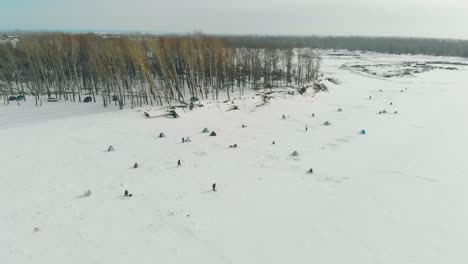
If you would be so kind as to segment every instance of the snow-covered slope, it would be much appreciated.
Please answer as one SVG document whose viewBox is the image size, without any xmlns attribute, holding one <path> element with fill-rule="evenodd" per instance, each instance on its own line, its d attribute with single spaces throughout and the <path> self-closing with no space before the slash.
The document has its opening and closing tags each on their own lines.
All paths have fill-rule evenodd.
<svg viewBox="0 0 468 264">
<path fill-rule="evenodd" d="M 442 58 L 369 55 L 349 58 L 324 57 L 324 75 L 340 79 L 341 85 L 330 85 L 330 91 L 310 96 L 279 96 L 266 106 L 255 108 L 258 99 L 251 96 L 235 101 L 241 110 L 225 112 L 228 106 L 214 103 L 182 114 L 180 119 L 142 118 L 142 109 L 95 111 L 101 107 L 82 104 L 45 104 L 39 110 L 28 104 L 0 106 L 0 162 L 1 166 L 0 233 L 0 263 L 97 263 L 256 263 L 389 263 L 468 263 L 468 252 L 464 250 L 468 235 L 466 202 L 468 198 L 468 166 L 466 162 L 468 139 L 467 75 L 465 65 L 454 71 L 438 69 L 418 74 L 414 77 L 376 78 L 340 66 L 351 61 L 367 65 L 371 62 L 438 61 Z M 217 132 L 216 138 L 200 132 L 206 127 Z M 193 142 L 181 144 L 181 139 L 188 136 Z M 217 183 L 217 192 L 211 192 L 211 183 Z M 133 197 L 123 197 L 124 190 L 129 190 Z M 113 145 L 117 151 L 107 152 L 108 145 Z M 294 151 L 299 151 L 300 157 L 289 156 Z M 325 121 L 331 122 L 332 126 L 322 126 Z M 176 167 L 178 159 L 182 161 L 182 167 Z M 312 167 L 315 174 L 305 174 Z M 88 190 L 92 191 L 90 196 L 82 195 Z M 162 131 L 167 137 L 157 138 Z M 139 169 L 131 168 L 138 161 Z M 236 143 L 238 148 L 227 148 Z M 364 128 L 366 135 L 358 134 Z M 387 114 L 377 114 L 385 109 Z"/>
</svg>

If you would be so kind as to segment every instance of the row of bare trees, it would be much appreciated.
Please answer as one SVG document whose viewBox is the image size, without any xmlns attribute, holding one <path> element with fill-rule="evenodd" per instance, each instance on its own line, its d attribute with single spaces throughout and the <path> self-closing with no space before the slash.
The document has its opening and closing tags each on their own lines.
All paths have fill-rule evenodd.
<svg viewBox="0 0 468 264">
<path fill-rule="evenodd" d="M 220 39 L 201 36 L 175 37 L 160 37 L 102 36 L 91 34 L 82 35 L 64 34 L 31 34 L 20 36 L 18 42 L 12 43 L 0 44 L 0 92 L 2 96 L 21 95 L 33 95 L 37 104 L 43 96 L 60 100 L 81 101 L 86 97 L 91 97 L 94 102 L 100 100 L 105 107 L 113 102 L 121 106 L 161 105 L 177 102 L 185 104 L 199 98 L 217 99 L 222 92 L 229 98 L 235 93 L 242 96 L 246 89 L 272 89 L 276 87 L 302 87 L 317 79 L 321 59 L 312 49 L 234 48 L 226 47 Z"/>
</svg>

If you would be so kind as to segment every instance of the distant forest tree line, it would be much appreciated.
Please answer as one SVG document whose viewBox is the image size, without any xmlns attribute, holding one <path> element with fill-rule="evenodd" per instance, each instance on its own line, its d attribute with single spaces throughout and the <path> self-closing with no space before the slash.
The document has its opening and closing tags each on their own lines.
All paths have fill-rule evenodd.
<svg viewBox="0 0 468 264">
<path fill-rule="evenodd" d="M 19 36 L 17 41 L 0 44 L 0 95 L 6 99 L 15 96 L 25 100 L 25 95 L 33 95 L 37 105 L 41 105 L 43 96 L 54 99 L 80 102 L 86 98 L 95 102 L 100 100 L 104 106 L 114 103 L 122 108 L 126 105 L 132 106 L 174 104 L 188 104 L 199 99 L 217 99 L 222 92 L 229 98 L 234 94 L 242 96 L 246 89 L 261 89 L 270 90 L 276 87 L 304 87 L 318 78 L 321 57 L 312 49 L 295 49 L 294 44 L 284 47 L 256 44 L 251 47 L 237 47 L 224 45 L 225 40 L 218 37 L 210 37 L 199 35 L 166 37 L 146 36 L 116 36 L 88 34 L 45 34 L 24 34 Z"/>
<path fill-rule="evenodd" d="M 362 51 L 367 51 L 391 54 L 409 54 L 414 55 L 419 54 L 439 56 L 445 56 L 468 57 L 468 40 L 440 39 L 416 38 L 386 37 L 363 37 L 315 36 L 220 36 L 226 45 L 233 48 L 238 48 L 242 47 L 249 48 L 268 47 L 282 49 L 293 47 L 298 48 L 329 49 L 339 50 Z"/>
</svg>

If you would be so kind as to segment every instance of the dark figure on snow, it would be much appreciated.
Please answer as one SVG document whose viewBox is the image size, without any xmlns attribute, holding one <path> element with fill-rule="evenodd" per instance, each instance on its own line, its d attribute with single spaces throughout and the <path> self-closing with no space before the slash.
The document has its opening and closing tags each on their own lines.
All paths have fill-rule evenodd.
<svg viewBox="0 0 468 264">
<path fill-rule="evenodd" d="M 286 119 L 286 116 L 284 115 L 282 115 L 282 119 Z"/>
<path fill-rule="evenodd" d="M 135 168 L 135 169 L 139 167 L 138 163 L 136 162 L 135 161 L 133 168 Z"/>
<path fill-rule="evenodd" d="M 313 169 L 311 168 L 306 172 L 309 174 L 313 174 Z"/>
<path fill-rule="evenodd" d="M 313 112 L 312 117 L 315 117 L 315 113 L 314 114 Z"/>
<path fill-rule="evenodd" d="M 380 89 L 380 92 L 382 92 L 382 89 Z"/>
<path fill-rule="evenodd" d="M 392 101 L 391 103 L 390 101 L 390 105 L 393 105 Z"/>
<path fill-rule="evenodd" d="M 147 119 L 148 118 L 150 117 L 149 113 L 145 112 L 144 111 L 144 115 Z"/>
<path fill-rule="evenodd" d="M 308 130 L 308 126 L 306 125 L 305 130 L 307 133 Z"/>
<path fill-rule="evenodd" d="M 272 144 L 275 145 L 275 141 L 273 141 Z"/>
<path fill-rule="evenodd" d="M 185 143 L 185 138 L 182 138 L 182 143 Z"/>
<path fill-rule="evenodd" d="M 242 123 L 242 128 L 246 128 L 247 126 L 243 124 Z"/>
<path fill-rule="evenodd" d="M 234 143 L 233 148 L 237 148 L 238 147 L 236 143 L 235 145 Z"/>
<path fill-rule="evenodd" d="M 369 96 L 369 99 L 372 99 L 372 96 Z"/>
<path fill-rule="evenodd" d="M 128 190 L 125 190 L 124 195 L 126 197 L 132 197 L 133 195 L 128 192 Z"/>
<path fill-rule="evenodd" d="M 213 184 L 212 185 L 212 191 L 214 191 L 215 193 L 216 189 L 216 183 L 215 183 Z"/>
<path fill-rule="evenodd" d="M 181 167 L 181 160 L 178 160 L 178 162 L 177 167 Z"/>
</svg>

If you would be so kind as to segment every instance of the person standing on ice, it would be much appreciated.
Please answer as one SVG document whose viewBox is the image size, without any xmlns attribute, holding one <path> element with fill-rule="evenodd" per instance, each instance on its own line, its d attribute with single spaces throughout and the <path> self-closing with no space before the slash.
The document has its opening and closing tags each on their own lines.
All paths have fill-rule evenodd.
<svg viewBox="0 0 468 264">
<path fill-rule="evenodd" d="M 216 183 L 213 183 L 212 186 L 212 191 L 215 192 L 216 192 Z"/>
<path fill-rule="evenodd" d="M 305 126 L 305 130 L 307 133 L 308 129 L 308 125 Z"/>
<path fill-rule="evenodd" d="M 177 167 L 181 167 L 181 160 L 178 160 L 178 162 Z"/>
</svg>

